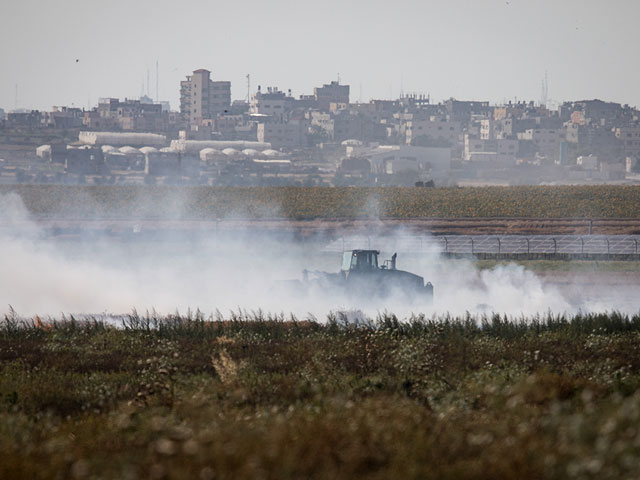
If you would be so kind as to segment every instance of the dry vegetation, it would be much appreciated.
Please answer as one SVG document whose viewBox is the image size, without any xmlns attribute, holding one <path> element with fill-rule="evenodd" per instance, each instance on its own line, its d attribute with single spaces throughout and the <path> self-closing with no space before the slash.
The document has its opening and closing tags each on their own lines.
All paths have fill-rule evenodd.
<svg viewBox="0 0 640 480">
<path fill-rule="evenodd" d="M 482 188 L 396 188 L 324 187 L 178 187 L 12 185 L 0 187 L 0 193 L 15 192 L 21 196 L 29 212 L 38 216 L 56 215 L 65 217 L 140 218 L 171 218 L 212 220 L 231 217 L 254 218 L 321 219 L 373 217 L 405 219 L 426 217 L 433 218 L 482 218 L 505 217 L 548 218 L 640 218 L 640 187 L 599 185 L 585 186 L 486 187 Z"/>
<path fill-rule="evenodd" d="M 13 315 L 6 316 L 0 329 L 0 478 L 194 478 L 198 479 L 287 478 L 556 478 L 639 478 L 640 462 L 640 317 L 628 318 L 617 314 L 508 320 L 499 317 L 397 321 L 392 315 L 354 324 L 332 316 L 327 323 L 266 318 L 260 312 L 207 320 L 199 314 L 182 317 L 128 316 L 118 328 L 97 322 L 22 320 Z"/>
</svg>

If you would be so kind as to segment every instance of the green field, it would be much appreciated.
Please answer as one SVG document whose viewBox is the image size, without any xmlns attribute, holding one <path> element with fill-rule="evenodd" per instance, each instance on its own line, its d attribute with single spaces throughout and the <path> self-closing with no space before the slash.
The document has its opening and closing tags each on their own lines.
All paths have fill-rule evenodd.
<svg viewBox="0 0 640 480">
<path fill-rule="evenodd" d="M 633 479 L 640 473 L 640 317 L 605 315 L 536 318 L 511 321 L 497 317 L 481 319 L 415 319 L 401 324 L 391 315 L 353 325 L 334 317 L 326 323 L 267 320 L 259 312 L 207 320 L 198 315 L 161 318 L 129 316 L 118 329 L 96 322 L 82 324 L 70 318 L 55 324 L 6 316 L 0 327 L 0 478 L 163 478 L 228 479 L 283 478 L 522 479 Z"/>
<path fill-rule="evenodd" d="M 459 188 L 401 188 L 325 187 L 212 187 L 103 186 L 0 185 L 0 193 L 16 192 L 23 200 L 30 213 L 43 216 L 52 215 L 69 217 L 148 218 L 214 219 L 234 217 L 253 218 L 328 219 L 335 218 L 412 218 L 427 217 L 450 218 L 526 217 L 533 218 L 640 218 L 640 186 L 559 186 Z"/>
</svg>

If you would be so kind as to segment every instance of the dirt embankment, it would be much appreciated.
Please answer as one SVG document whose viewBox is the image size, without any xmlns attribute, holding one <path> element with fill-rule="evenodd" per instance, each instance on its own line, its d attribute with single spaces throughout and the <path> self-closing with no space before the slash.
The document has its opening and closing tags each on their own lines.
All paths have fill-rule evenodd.
<svg viewBox="0 0 640 480">
<path fill-rule="evenodd" d="M 361 234 L 389 234 L 400 233 L 442 235 L 581 235 L 597 234 L 620 235 L 640 234 L 640 219 L 549 219 L 533 218 L 433 219 L 326 219 L 304 220 L 268 219 L 177 220 L 113 219 L 53 219 L 35 218 L 35 222 L 44 229 L 54 232 L 74 231 L 81 230 L 87 231 L 126 232 L 180 231 L 187 232 L 249 230 L 255 230 L 297 234 L 303 237 L 322 233 L 330 235 Z"/>
</svg>

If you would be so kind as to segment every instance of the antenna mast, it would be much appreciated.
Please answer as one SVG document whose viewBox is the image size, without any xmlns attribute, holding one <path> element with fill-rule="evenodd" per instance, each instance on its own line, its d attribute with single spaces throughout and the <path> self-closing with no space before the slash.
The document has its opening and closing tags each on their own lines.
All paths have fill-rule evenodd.
<svg viewBox="0 0 640 480">
<path fill-rule="evenodd" d="M 545 75 L 542 84 L 541 106 L 547 107 L 546 106 L 548 99 L 548 79 L 547 72 L 545 69 Z"/>
<path fill-rule="evenodd" d="M 247 85 L 247 93 L 246 100 L 247 104 L 250 104 L 251 100 L 250 95 L 250 74 L 248 74 L 246 75 Z"/>
<path fill-rule="evenodd" d="M 159 63 L 157 59 L 156 64 L 156 103 L 159 103 Z"/>
</svg>

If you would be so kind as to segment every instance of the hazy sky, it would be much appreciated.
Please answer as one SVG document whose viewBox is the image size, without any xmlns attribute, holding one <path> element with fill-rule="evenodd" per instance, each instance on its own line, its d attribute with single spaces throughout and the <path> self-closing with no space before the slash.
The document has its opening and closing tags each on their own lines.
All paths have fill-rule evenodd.
<svg viewBox="0 0 640 480">
<path fill-rule="evenodd" d="M 48 109 L 53 105 L 95 106 L 99 97 L 139 97 L 150 75 L 149 94 L 156 96 L 156 60 L 159 64 L 159 97 L 178 109 L 179 81 L 197 67 L 212 70 L 214 79 L 231 80 L 233 100 L 246 97 L 246 74 L 250 72 L 252 92 L 260 85 L 292 89 L 294 95 L 313 93 L 313 87 L 337 79 L 351 85 L 351 100 L 397 97 L 402 86 L 404 92 L 429 93 L 435 102 L 451 97 L 496 102 L 514 98 L 540 100 L 543 75 L 548 72 L 549 98 L 556 101 L 595 98 L 640 106 L 640 28 L 640 2 L 633 0 L 388 0 L 328 0 L 320 1 L 292 0 L 170 1 L 162 0 L 0 0 L 0 108 L 13 109 L 18 84 L 18 107 Z"/>
</svg>

